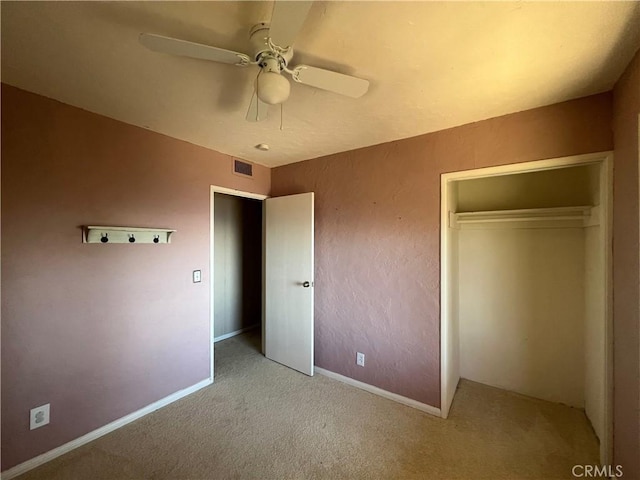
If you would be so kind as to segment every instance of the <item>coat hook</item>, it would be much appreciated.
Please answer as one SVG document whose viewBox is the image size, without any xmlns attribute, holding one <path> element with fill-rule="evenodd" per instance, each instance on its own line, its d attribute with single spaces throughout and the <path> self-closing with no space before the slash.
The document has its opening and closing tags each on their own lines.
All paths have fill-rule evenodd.
<svg viewBox="0 0 640 480">
<path fill-rule="evenodd" d="M 131 243 L 134 243 L 136 240 L 133 234 L 129 234 L 129 239 L 127 240 Z"/>
<path fill-rule="evenodd" d="M 101 237 L 101 242 L 103 243 L 107 243 L 109 241 L 108 237 L 108 233 L 103 233 Z"/>
<path fill-rule="evenodd" d="M 153 242 L 153 243 L 157 243 L 155 244 L 159 243 L 159 235 L 154 235 Z"/>
</svg>

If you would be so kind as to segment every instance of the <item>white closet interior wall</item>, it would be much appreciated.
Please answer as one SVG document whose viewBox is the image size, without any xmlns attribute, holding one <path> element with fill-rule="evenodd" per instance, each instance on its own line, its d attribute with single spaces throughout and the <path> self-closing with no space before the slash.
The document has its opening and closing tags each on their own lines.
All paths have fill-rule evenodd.
<svg viewBox="0 0 640 480">
<path fill-rule="evenodd" d="M 603 324 L 603 259 L 600 253 L 600 230 L 599 226 L 579 227 L 535 228 L 535 224 L 494 224 L 458 230 L 458 317 L 460 336 L 460 377 L 535 397 L 592 410 L 591 419 L 598 434 L 598 413 L 603 409 L 597 405 L 603 391 L 600 356 L 591 354 L 604 347 Z M 599 205 L 599 165 L 591 165 L 458 181 L 457 212 L 469 212 Z"/>
<path fill-rule="evenodd" d="M 452 399 L 460 379 L 460 351 L 459 294 L 459 265 L 458 230 L 450 227 L 446 248 L 450 262 L 447 271 L 450 277 L 447 283 L 449 287 L 446 292 L 446 308 L 449 313 L 450 322 L 446 322 L 442 325 L 442 329 L 450 329 L 449 334 L 445 335 L 447 344 L 443 346 L 442 351 L 445 356 L 444 361 L 449 367 L 445 373 L 445 385 L 446 392 L 442 392 L 445 399 Z M 451 211 L 457 211 L 458 199 L 458 182 L 452 182 L 447 190 L 447 203 Z"/>
<path fill-rule="evenodd" d="M 585 244 L 585 279 L 584 288 L 585 310 L 585 369 L 584 373 L 585 393 L 585 411 L 597 435 L 600 439 L 604 438 L 606 421 L 605 417 L 606 375 L 604 359 L 606 354 L 605 341 L 606 337 L 605 324 L 604 320 L 607 315 L 605 298 L 606 286 L 604 281 L 606 264 L 604 248 L 607 243 L 605 236 L 605 226 L 601 224 L 584 228 Z M 605 208 L 603 196 L 604 186 L 600 186 L 601 178 L 599 165 L 592 165 L 589 171 L 590 192 L 592 196 L 592 204 Z"/>
</svg>

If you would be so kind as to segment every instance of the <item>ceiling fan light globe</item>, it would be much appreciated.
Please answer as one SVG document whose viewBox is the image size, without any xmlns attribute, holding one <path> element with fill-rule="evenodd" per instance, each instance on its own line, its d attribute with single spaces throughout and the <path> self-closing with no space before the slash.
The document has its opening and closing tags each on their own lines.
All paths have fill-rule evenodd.
<svg viewBox="0 0 640 480">
<path fill-rule="evenodd" d="M 264 72 L 259 75 L 257 89 L 259 99 L 265 103 L 273 105 L 282 103 L 288 99 L 290 92 L 290 83 L 285 77 L 278 73 L 274 72 Z"/>
</svg>

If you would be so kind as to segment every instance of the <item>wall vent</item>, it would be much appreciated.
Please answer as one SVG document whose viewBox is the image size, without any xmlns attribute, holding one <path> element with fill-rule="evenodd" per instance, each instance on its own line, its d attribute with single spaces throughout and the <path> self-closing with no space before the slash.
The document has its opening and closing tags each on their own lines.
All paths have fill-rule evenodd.
<svg viewBox="0 0 640 480">
<path fill-rule="evenodd" d="M 238 159 L 234 159 L 234 173 L 242 175 L 251 177 L 252 175 L 252 169 L 253 165 L 249 163 L 242 161 Z"/>
</svg>

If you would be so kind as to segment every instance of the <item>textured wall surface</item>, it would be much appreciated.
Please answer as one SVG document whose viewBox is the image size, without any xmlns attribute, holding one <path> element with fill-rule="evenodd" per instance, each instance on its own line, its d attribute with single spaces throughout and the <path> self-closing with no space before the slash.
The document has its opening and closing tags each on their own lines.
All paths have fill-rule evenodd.
<svg viewBox="0 0 640 480">
<path fill-rule="evenodd" d="M 614 92 L 614 145 L 614 242 L 613 247 L 614 279 L 614 460 L 624 466 L 625 477 L 640 478 L 640 393 L 640 373 L 639 332 L 640 328 L 639 295 L 639 182 L 638 116 L 640 112 L 640 51 L 616 85 Z"/>
<path fill-rule="evenodd" d="M 607 150 L 613 147 L 611 127 L 612 105 L 611 93 L 594 96 L 496 118 L 443 131 L 280 167 L 272 170 L 272 195 L 281 195 L 312 191 L 316 192 L 316 224 L 315 353 L 318 366 L 434 406 L 440 406 L 439 306 L 440 173 Z M 366 353 L 366 368 L 355 366 L 355 351 Z"/>
<path fill-rule="evenodd" d="M 175 392 L 209 377 L 209 184 L 266 194 L 269 190 L 270 171 L 254 165 L 255 179 L 246 179 L 232 174 L 230 157 L 3 85 L 2 94 L 2 470 L 56 447 Z M 81 244 L 81 224 L 165 227 L 177 229 L 169 245 L 121 245 Z M 51 424 L 29 432 L 29 409 L 51 402 Z M 191 283 L 191 270 L 202 269 L 204 279 L 199 285 Z"/>
</svg>

